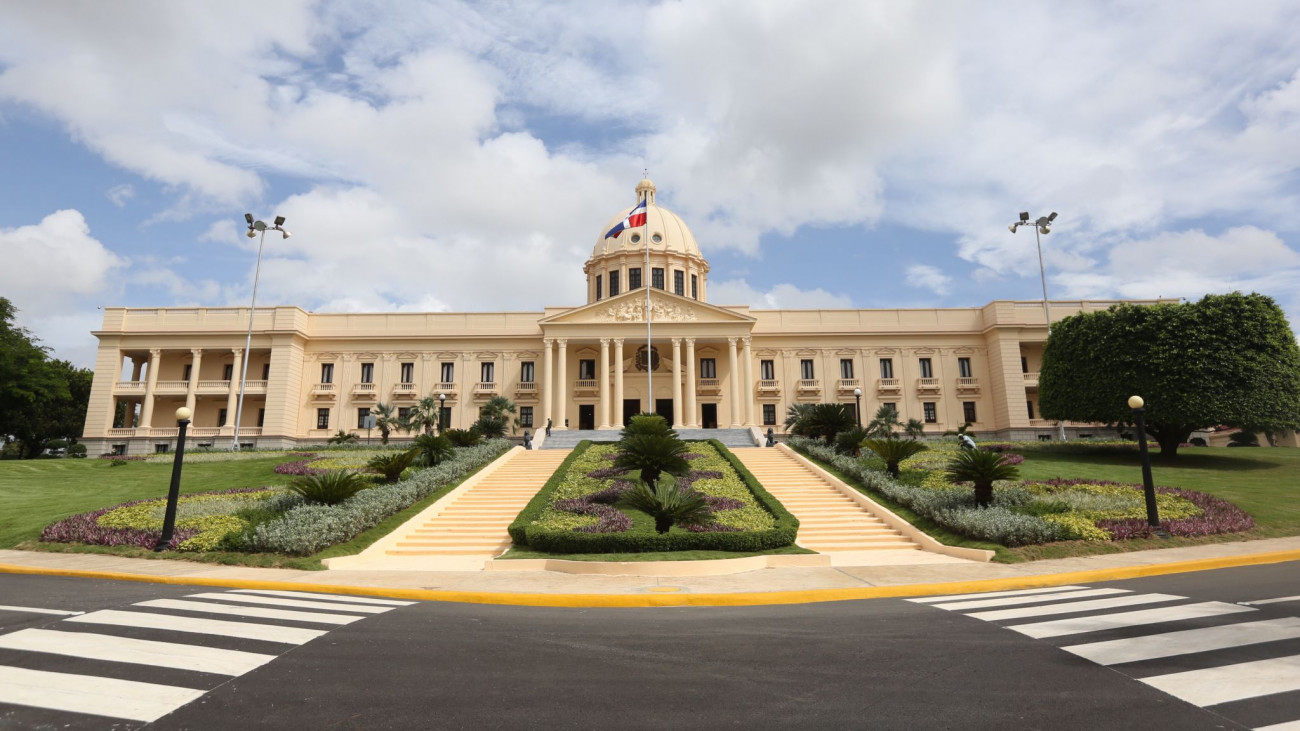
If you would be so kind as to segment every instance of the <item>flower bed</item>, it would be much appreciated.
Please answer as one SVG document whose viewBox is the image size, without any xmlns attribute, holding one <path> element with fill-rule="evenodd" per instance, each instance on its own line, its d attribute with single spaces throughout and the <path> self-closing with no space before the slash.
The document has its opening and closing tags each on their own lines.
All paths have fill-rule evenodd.
<svg viewBox="0 0 1300 731">
<path fill-rule="evenodd" d="M 694 550 L 761 551 L 793 544 L 798 522 L 764 489 L 720 442 L 690 442 L 691 452 L 685 455 L 692 471 L 677 481 L 700 492 L 715 513 L 711 524 L 690 528 L 675 526 L 666 534 L 657 534 L 650 525 L 636 526 L 636 512 L 615 507 L 623 491 L 631 488 L 634 477 L 609 464 L 618 451 L 616 445 L 582 443 L 565 461 L 509 528 L 516 545 L 526 545 L 535 550 L 558 553 L 604 553 Z"/>
<path fill-rule="evenodd" d="M 161 536 L 167 500 L 163 498 L 134 501 L 70 517 L 47 526 L 43 531 L 40 540 L 48 542 L 81 543 L 107 546 L 130 545 L 152 548 Z M 233 513 L 258 505 L 284 492 L 278 489 L 255 488 L 186 495 L 178 500 L 175 528 L 169 548 L 181 551 L 204 551 L 216 549 L 227 535 L 243 529 L 248 524 Z"/>
<path fill-rule="evenodd" d="M 1143 486 L 1092 480 L 1056 480 L 996 483 L 991 507 L 977 508 L 971 488 L 947 483 L 941 468 L 957 447 L 934 449 L 903 462 L 902 466 L 926 472 L 920 486 L 894 480 L 867 461 L 838 454 L 810 439 L 790 439 L 790 447 L 831 465 L 869 491 L 876 492 L 954 532 L 971 538 L 996 542 L 1008 547 L 1065 540 L 1106 541 L 1148 537 Z M 1197 491 L 1157 486 L 1157 506 L 1165 529 L 1173 536 L 1192 536 L 1248 530 L 1255 525 L 1251 517 L 1231 503 Z"/>
</svg>

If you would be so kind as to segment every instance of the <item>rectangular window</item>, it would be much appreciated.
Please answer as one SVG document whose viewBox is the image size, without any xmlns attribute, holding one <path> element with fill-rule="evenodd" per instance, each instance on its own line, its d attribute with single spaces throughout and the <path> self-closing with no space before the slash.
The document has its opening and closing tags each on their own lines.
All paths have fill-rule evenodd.
<svg viewBox="0 0 1300 731">
<path fill-rule="evenodd" d="M 578 365 L 578 378 L 581 380 L 594 380 L 596 377 L 595 359 L 580 359 Z"/>
<path fill-rule="evenodd" d="M 222 380 L 229 381 L 233 380 L 233 371 L 234 367 L 233 364 L 225 364 L 223 367 L 223 375 Z"/>
<path fill-rule="evenodd" d="M 1028 417 L 1031 420 L 1035 419 L 1034 408 L 1034 403 L 1031 401 L 1027 401 Z"/>
<path fill-rule="evenodd" d="M 334 368 L 334 363 L 325 363 L 321 365 L 321 372 L 320 383 L 325 384 L 332 383 Z"/>
<path fill-rule="evenodd" d="M 768 426 L 776 425 L 776 404 L 763 404 L 763 425 Z"/>
<path fill-rule="evenodd" d="M 451 428 L 452 420 L 452 407 L 446 406 L 441 406 L 439 414 L 439 423 L 438 427 L 439 431 L 445 430 Z"/>
<path fill-rule="evenodd" d="M 595 278 L 595 299 L 598 301 L 602 299 L 602 275 L 597 274 Z"/>
<path fill-rule="evenodd" d="M 193 368 L 191 364 L 184 365 L 182 381 L 183 380 L 187 381 L 190 380 Z"/>
<path fill-rule="evenodd" d="M 441 382 L 446 383 L 452 383 L 455 381 L 454 372 L 454 363 L 448 362 L 443 362 L 440 369 L 441 375 Z"/>
<path fill-rule="evenodd" d="M 775 380 L 774 360 L 760 360 L 760 380 Z"/>
<path fill-rule="evenodd" d="M 165 443 L 161 443 L 159 444 L 155 444 L 155 453 L 164 454 L 169 452 L 169 444 Z"/>
<path fill-rule="evenodd" d="M 685 296 L 684 272 L 680 270 L 676 270 L 674 273 L 674 293 L 680 296 Z"/>
<path fill-rule="evenodd" d="M 1027 358 L 1025 356 L 1021 356 L 1022 373 L 1029 373 L 1027 362 Z"/>
<path fill-rule="evenodd" d="M 325 430 L 329 429 L 329 424 L 330 408 L 317 408 L 317 420 L 316 429 Z"/>
<path fill-rule="evenodd" d="M 930 358 L 919 358 L 920 373 L 920 377 L 928 379 L 933 378 L 932 361 Z"/>
<path fill-rule="evenodd" d="M 531 427 L 534 425 L 533 416 L 533 406 L 519 406 L 519 418 L 520 426 L 525 427 Z"/>
<path fill-rule="evenodd" d="M 357 409 L 357 428 L 362 429 L 366 428 L 366 421 L 370 414 L 370 407 L 361 407 Z"/>
<path fill-rule="evenodd" d="M 400 370 L 400 382 L 406 384 L 414 383 L 414 362 L 408 363 L 401 363 Z"/>
<path fill-rule="evenodd" d="M 705 379 L 716 379 L 716 360 L 712 358 L 700 358 L 700 378 Z"/>
<path fill-rule="evenodd" d="M 533 361 L 523 361 L 521 364 L 521 372 L 520 379 L 521 383 L 534 383 L 535 379 L 535 369 Z"/>
<path fill-rule="evenodd" d="M 964 420 L 969 423 L 976 423 L 977 419 L 975 402 L 963 402 L 963 412 Z"/>
<path fill-rule="evenodd" d="M 692 299 L 698 299 L 698 276 L 692 273 L 691 278 L 691 295 Z"/>
<path fill-rule="evenodd" d="M 854 364 L 852 359 L 840 359 L 841 375 L 841 379 L 854 379 Z"/>
<path fill-rule="evenodd" d="M 258 413 L 257 423 L 257 427 L 260 428 L 264 426 L 265 414 L 265 408 L 259 408 Z"/>
<path fill-rule="evenodd" d="M 968 378 L 973 377 L 970 358 L 966 357 L 958 358 L 959 376 L 963 378 Z"/>
<path fill-rule="evenodd" d="M 369 384 L 374 382 L 374 363 L 361 363 L 361 383 Z"/>
<path fill-rule="evenodd" d="M 892 359 L 886 358 L 882 358 L 880 361 L 880 377 L 883 379 L 894 379 L 892 363 Z"/>
<path fill-rule="evenodd" d="M 410 417 L 411 407 L 399 407 L 397 417 L 400 422 L 406 422 Z"/>
<path fill-rule="evenodd" d="M 609 293 L 610 297 L 618 295 L 620 291 L 620 272 L 616 271 L 609 271 Z"/>
<path fill-rule="evenodd" d="M 641 268 L 630 268 L 628 271 L 628 287 L 629 291 L 638 289 L 642 286 L 641 281 Z"/>
<path fill-rule="evenodd" d="M 937 413 L 936 404 L 933 402 L 923 402 L 923 408 L 924 422 L 930 424 L 937 423 Z"/>
<path fill-rule="evenodd" d="M 494 368 L 495 364 L 494 362 L 485 362 L 481 364 L 481 382 L 486 383 L 491 383 L 495 382 Z"/>
<path fill-rule="evenodd" d="M 897 417 L 898 411 L 897 403 L 891 402 L 882 403 L 882 407 L 887 408 Z"/>
<path fill-rule="evenodd" d="M 665 289 L 665 270 L 662 268 L 652 268 L 652 287 L 662 290 Z"/>
<path fill-rule="evenodd" d="M 227 425 L 228 410 L 225 408 L 220 408 L 218 414 L 218 427 L 223 427 Z"/>
<path fill-rule="evenodd" d="M 801 359 L 801 378 L 805 380 L 811 380 L 815 378 L 814 360 L 810 359 Z"/>
<path fill-rule="evenodd" d="M 270 362 L 263 364 L 262 375 L 261 380 L 269 380 L 270 370 Z"/>
</svg>

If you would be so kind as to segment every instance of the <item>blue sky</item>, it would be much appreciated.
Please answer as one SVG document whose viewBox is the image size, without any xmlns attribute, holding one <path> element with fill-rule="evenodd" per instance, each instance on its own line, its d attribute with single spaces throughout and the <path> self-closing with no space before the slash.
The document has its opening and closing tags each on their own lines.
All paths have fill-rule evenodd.
<svg viewBox="0 0 1300 731">
<path fill-rule="evenodd" d="M 1248 13 L 1222 2 L 1114 3 L 939 3 L 747 2 L 387 3 L 284 1 L 272 2 L 9 3 L 0 8 L 0 290 L 59 357 L 91 364 L 101 306 L 240 305 L 249 298 L 256 249 L 242 234 L 242 213 L 287 217 L 293 239 L 268 238 L 259 301 L 330 311 L 522 309 L 582 302 L 582 265 L 609 217 L 630 204 L 643 167 L 659 185 L 659 202 L 684 216 L 711 264 L 710 301 L 764 307 L 956 307 L 1041 297 L 1032 231 L 1007 232 L 1018 211 L 1061 214 L 1044 243 L 1049 292 L 1054 299 L 1186 297 L 1239 289 L 1270 294 L 1300 323 L 1300 19 L 1295 2 L 1252 2 Z"/>
</svg>

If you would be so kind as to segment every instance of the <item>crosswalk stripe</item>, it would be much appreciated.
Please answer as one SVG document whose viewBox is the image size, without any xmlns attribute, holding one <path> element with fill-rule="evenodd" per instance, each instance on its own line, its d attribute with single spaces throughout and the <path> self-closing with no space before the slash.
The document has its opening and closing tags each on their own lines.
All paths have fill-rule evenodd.
<svg viewBox="0 0 1300 731">
<path fill-rule="evenodd" d="M 81 614 L 83 612 L 29 607 L 0 605 L 0 611 L 7 611 L 23 613 L 32 613 L 70 616 Z"/>
<path fill-rule="evenodd" d="M 270 655 L 176 643 L 154 641 L 81 632 L 66 632 L 31 628 L 0 636 L 0 648 L 47 653 L 89 659 L 156 666 L 233 676 L 237 676 L 250 671 L 274 659 L 275 655 Z"/>
<path fill-rule="evenodd" d="M 202 696 L 206 691 L 165 685 L 91 676 L 0 666 L 0 702 L 147 722 L 152 722 L 181 706 Z"/>
<path fill-rule="evenodd" d="M 1156 659 L 1283 640 L 1300 637 L 1300 618 L 1289 618 L 1240 623 L 1152 635 L 1141 637 L 1069 646 L 1062 649 L 1102 665 L 1110 665 Z"/>
<path fill-rule="evenodd" d="M 1300 595 L 1292 596 L 1246 602 L 1240 602 L 1244 605 L 1264 605 L 1278 603 L 1300 602 Z"/>
<path fill-rule="evenodd" d="M 146 628 L 215 635 L 299 645 L 326 634 L 328 630 L 322 630 L 176 616 L 163 614 L 109 610 L 102 610 L 70 618 L 62 621 Z"/>
<path fill-rule="evenodd" d="M 1300 731 L 1300 720 L 1296 720 L 1294 721 L 1286 722 L 1260 727 L 1256 727 L 1255 731 Z"/>
<path fill-rule="evenodd" d="M 1141 594 L 1078 602 L 1067 602 L 1049 605 L 977 612 L 965 615 L 988 621 L 992 621 L 1100 610 L 1136 605 L 1173 601 L 1185 599 L 1185 597 L 1163 594 Z"/>
<path fill-rule="evenodd" d="M 382 606 L 345 605 L 316 601 L 307 601 L 273 597 L 268 597 L 245 594 L 233 595 L 229 593 L 218 593 L 212 592 L 187 595 L 190 599 L 212 599 L 255 604 L 260 604 L 310 609 L 337 610 L 344 610 L 370 614 L 378 614 L 391 611 L 394 607 Z"/>
<path fill-rule="evenodd" d="M 1300 655 L 1291 656 L 1174 673 L 1140 679 L 1146 684 L 1201 707 L 1300 690 Z"/>
<path fill-rule="evenodd" d="M 219 614 L 244 616 L 339 625 L 344 625 L 367 618 L 361 615 L 351 615 L 276 609 L 257 606 L 239 606 L 207 602 L 167 599 L 158 599 L 139 602 L 132 606 L 169 609 Z"/>
<path fill-rule="evenodd" d="M 1224 615 L 1255 610 L 1250 608 L 1221 602 L 1203 602 L 1153 609 L 1109 614 L 1011 626 L 1007 628 L 1038 639 L 1128 627 Z"/>
<path fill-rule="evenodd" d="M 261 595 L 281 596 L 290 598 L 321 599 L 338 602 L 400 606 L 409 606 L 417 602 L 365 597 L 276 590 L 235 589 L 230 593 L 262 594 Z"/>
<path fill-rule="evenodd" d="M 988 599 L 979 599 L 931 605 L 935 607 L 951 611 L 1034 603 L 1065 600 L 1132 593 L 1128 590 L 1105 588 L 1026 596 L 1019 596 Z"/>
<path fill-rule="evenodd" d="M 983 598 L 994 598 L 1008 596 L 1015 596 L 1039 594 L 1085 589 L 1090 588 L 1085 586 L 1061 586 L 1057 587 L 1047 587 L 1031 589 L 962 594 L 941 596 L 910 598 L 908 602 L 925 604 Z"/>
</svg>

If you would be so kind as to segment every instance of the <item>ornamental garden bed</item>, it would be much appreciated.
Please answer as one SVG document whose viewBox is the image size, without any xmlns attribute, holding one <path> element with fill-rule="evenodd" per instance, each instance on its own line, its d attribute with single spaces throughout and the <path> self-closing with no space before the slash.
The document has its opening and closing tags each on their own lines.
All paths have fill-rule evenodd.
<svg viewBox="0 0 1300 731">
<path fill-rule="evenodd" d="M 684 527 L 676 524 L 666 533 L 656 532 L 654 520 L 644 512 L 618 504 L 623 493 L 630 489 L 636 476 L 614 466 L 618 445 L 582 441 L 508 529 L 517 547 L 526 547 L 528 558 L 543 554 L 631 554 L 673 552 L 763 552 L 793 546 L 799 522 L 759 484 L 727 448 L 715 440 L 687 442 L 689 470 L 676 484 L 700 492 L 713 512 L 710 521 L 702 525 Z M 683 556 L 691 558 L 707 557 L 702 555 Z"/>
</svg>

